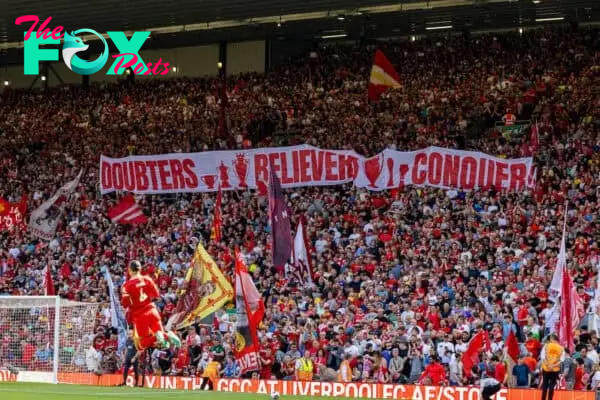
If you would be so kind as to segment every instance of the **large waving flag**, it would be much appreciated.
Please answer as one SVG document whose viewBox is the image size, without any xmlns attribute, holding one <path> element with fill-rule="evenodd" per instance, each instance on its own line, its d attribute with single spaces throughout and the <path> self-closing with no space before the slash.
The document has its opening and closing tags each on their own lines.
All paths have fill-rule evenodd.
<svg viewBox="0 0 600 400">
<path fill-rule="evenodd" d="M 368 87 L 368 99 L 376 102 L 384 91 L 389 88 L 398 88 L 401 86 L 399 76 L 392 65 L 382 51 L 376 50 Z"/>
<path fill-rule="evenodd" d="M 43 285 L 44 291 L 44 295 L 47 296 L 55 296 L 56 294 L 55 288 L 51 272 L 52 269 L 49 265 L 45 267 Z"/>
<path fill-rule="evenodd" d="M 108 289 L 110 301 L 111 324 L 113 328 L 117 329 L 118 335 L 118 351 L 120 352 L 125 349 L 128 333 L 128 327 L 123 309 L 117 296 L 110 272 L 107 267 L 103 267 L 103 271 Z"/>
<path fill-rule="evenodd" d="M 479 354 L 484 348 L 487 352 L 491 350 L 491 345 L 488 332 L 483 330 L 474 335 L 469 343 L 467 349 L 464 353 L 462 357 L 463 366 L 466 376 L 471 376 L 471 371 L 473 367 L 479 363 Z"/>
<path fill-rule="evenodd" d="M 311 283 L 312 283 L 312 278 L 310 258 L 307 245 L 304 225 L 301 220 L 298 225 L 296 235 L 294 239 L 292 257 L 287 269 L 286 270 L 286 277 L 291 280 L 296 282 L 299 287 L 303 287 Z"/>
<path fill-rule="evenodd" d="M 269 212 L 271 228 L 272 246 L 272 258 L 273 266 L 280 271 L 283 271 L 292 251 L 291 228 L 291 220 L 290 215 L 281 186 L 280 180 L 272 168 L 270 169 L 269 202 Z"/>
<path fill-rule="evenodd" d="M 549 299 L 555 302 L 560 296 L 560 294 L 562 289 L 563 275 L 564 270 L 566 266 L 566 234 L 567 212 L 567 206 L 565 204 L 563 229 L 559 252 L 555 269 L 550 286 L 549 291 Z"/>
<path fill-rule="evenodd" d="M 235 283 L 236 289 L 236 326 L 235 349 L 235 356 L 241 370 L 241 375 L 251 371 L 257 371 L 260 369 L 259 356 L 259 346 L 257 334 L 257 328 L 264 315 L 265 307 L 260 294 L 257 290 L 238 249 L 236 252 Z"/>
<path fill-rule="evenodd" d="M 574 332 L 578 327 L 584 316 L 585 311 L 583 301 L 577 292 L 574 284 L 565 266 L 563 273 L 563 278 L 561 296 L 561 302 L 559 326 L 558 331 L 559 341 L 561 345 L 568 349 L 572 353 L 574 350 Z"/>
<path fill-rule="evenodd" d="M 29 223 L 29 230 L 36 236 L 46 240 L 50 240 L 54 237 L 58 223 L 66 203 L 72 194 L 76 189 L 79 183 L 83 170 L 80 170 L 79 174 L 71 181 L 62 186 L 52 197 L 31 213 Z"/>
<path fill-rule="evenodd" d="M 510 357 L 512 361 L 516 363 L 518 360 L 520 353 L 519 343 L 518 342 L 516 337 L 514 333 L 511 329 L 508 335 L 505 343 L 506 349 L 506 354 Z"/>
<path fill-rule="evenodd" d="M 180 329 L 193 324 L 198 319 L 203 319 L 219 310 L 222 306 L 233 298 L 233 288 L 215 262 L 206 251 L 199 241 L 191 265 L 187 272 L 186 279 L 186 286 L 184 292 L 179 296 L 176 311 L 167 323 L 167 329 Z"/>
</svg>

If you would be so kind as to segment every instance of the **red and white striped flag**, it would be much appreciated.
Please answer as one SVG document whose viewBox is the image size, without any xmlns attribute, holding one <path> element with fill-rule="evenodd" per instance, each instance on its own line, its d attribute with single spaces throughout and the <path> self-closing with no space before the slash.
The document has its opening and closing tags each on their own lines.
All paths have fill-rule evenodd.
<svg viewBox="0 0 600 400">
<path fill-rule="evenodd" d="M 368 86 L 368 99 L 376 102 L 384 91 L 389 88 L 397 88 L 401 87 L 400 82 L 400 78 L 392 65 L 382 51 L 377 50 L 375 55 Z"/>
<path fill-rule="evenodd" d="M 121 224 L 129 224 L 133 225 L 138 224 L 142 224 L 147 222 L 147 218 L 144 214 L 140 206 L 137 204 L 133 195 L 129 195 L 124 197 L 113 207 L 108 212 L 108 216 L 114 223 Z"/>
<path fill-rule="evenodd" d="M 559 341 L 562 346 L 568 349 L 572 353 L 574 350 L 574 332 L 578 327 L 584 316 L 585 312 L 583 301 L 578 294 L 565 264 L 563 272 L 563 279 L 562 283 L 560 317 L 558 330 L 559 332 Z"/>
</svg>

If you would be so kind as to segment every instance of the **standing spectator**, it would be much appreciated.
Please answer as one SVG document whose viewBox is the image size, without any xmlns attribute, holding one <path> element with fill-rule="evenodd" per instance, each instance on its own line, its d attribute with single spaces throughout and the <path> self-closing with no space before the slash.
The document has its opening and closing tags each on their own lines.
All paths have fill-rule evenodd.
<svg viewBox="0 0 600 400">
<path fill-rule="evenodd" d="M 125 386 L 127 381 L 127 377 L 129 373 L 130 368 L 133 367 L 135 382 L 133 387 L 137 387 L 139 382 L 138 354 L 135 344 L 133 334 L 133 330 L 130 329 L 128 332 L 128 336 L 125 347 L 125 356 L 123 366 L 123 382 L 120 386 Z"/>
<path fill-rule="evenodd" d="M 94 347 L 93 343 L 86 351 L 86 366 L 88 371 L 94 373 L 98 375 L 102 375 L 101 365 L 102 357 L 102 353 Z"/>
<path fill-rule="evenodd" d="M 240 369 L 238 364 L 237 361 L 231 356 L 227 356 L 226 359 L 222 374 L 224 378 L 239 378 L 240 373 Z"/>
<path fill-rule="evenodd" d="M 531 384 L 531 377 L 532 373 L 529 368 L 525 363 L 524 357 L 520 357 L 517 364 L 513 367 L 512 371 L 512 375 L 514 380 L 514 384 L 516 388 L 529 388 Z"/>
<path fill-rule="evenodd" d="M 412 349 L 409 359 L 410 366 L 409 383 L 413 383 L 417 382 L 424 372 L 425 369 L 423 357 L 422 357 L 417 349 Z"/>
<path fill-rule="evenodd" d="M 506 367 L 504 363 L 505 362 L 500 361 L 498 357 L 494 355 L 491 360 L 494 373 L 494 378 L 503 385 L 506 385 L 507 378 L 507 374 Z"/>
<path fill-rule="evenodd" d="M 302 356 L 296 360 L 295 365 L 295 376 L 296 380 L 301 381 L 312 381 L 313 376 L 314 372 L 314 366 L 312 361 L 308 357 Z"/>
<path fill-rule="evenodd" d="M 396 347 L 392 349 L 392 357 L 389 362 L 389 370 L 391 377 L 391 383 L 400 383 L 403 370 L 404 370 L 404 360 L 400 357 L 399 353 L 399 349 Z"/>
<path fill-rule="evenodd" d="M 575 361 L 571 356 L 568 349 L 564 348 L 565 355 L 564 359 L 561 363 L 561 375 L 565 378 L 566 386 L 567 390 L 573 390 L 574 386 L 575 386 L 577 365 Z"/>
<path fill-rule="evenodd" d="M 421 382 L 426 385 L 428 384 L 436 386 L 440 385 L 446 382 L 446 374 L 444 366 L 440 363 L 439 358 L 435 355 L 431 355 L 431 363 L 426 366 L 424 371 L 420 379 Z"/>
<path fill-rule="evenodd" d="M 351 382 L 352 380 L 352 368 L 350 364 L 350 361 L 352 357 L 349 353 L 344 355 L 344 360 L 341 364 L 339 368 L 338 375 L 338 381 L 341 382 Z"/>
<path fill-rule="evenodd" d="M 565 354 L 563 347 L 558 342 L 558 337 L 554 334 L 550 334 L 547 340 L 547 342 L 542 349 L 541 356 L 542 394 L 541 400 L 553 400 L 554 391 L 557 383 L 560 371 L 560 363 L 564 360 Z"/>
<path fill-rule="evenodd" d="M 450 385 L 455 386 L 463 386 L 465 383 L 462 359 L 462 353 L 458 350 L 454 356 L 453 356 L 449 366 L 449 379 Z"/>
<path fill-rule="evenodd" d="M 214 385 L 216 381 L 220 376 L 220 369 L 221 367 L 219 361 L 211 358 L 207 365 L 204 369 L 202 376 L 202 381 L 200 387 L 200 389 L 205 391 L 214 389 Z"/>
</svg>

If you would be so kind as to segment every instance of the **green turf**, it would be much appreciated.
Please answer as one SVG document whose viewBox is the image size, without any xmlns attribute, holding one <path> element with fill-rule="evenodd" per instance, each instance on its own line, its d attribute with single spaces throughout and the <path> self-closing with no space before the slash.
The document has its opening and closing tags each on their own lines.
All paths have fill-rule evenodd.
<svg viewBox="0 0 600 400">
<path fill-rule="evenodd" d="M 186 400 L 253 400 L 257 399 L 270 400 L 270 396 L 262 394 L 248 394 L 217 392 L 184 391 L 118 387 L 105 387 L 70 385 L 59 385 L 28 383 L 0 383 L 0 400 L 79 400 L 145 400 L 149 399 Z M 284 396 L 283 400 L 301 399 L 306 400 L 306 397 Z M 319 399 L 314 396 L 310 399 Z"/>
</svg>

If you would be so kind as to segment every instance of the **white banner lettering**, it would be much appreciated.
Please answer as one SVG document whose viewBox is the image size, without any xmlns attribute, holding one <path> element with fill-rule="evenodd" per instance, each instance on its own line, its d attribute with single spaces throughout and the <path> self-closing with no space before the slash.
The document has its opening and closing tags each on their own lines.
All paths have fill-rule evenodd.
<svg viewBox="0 0 600 400">
<path fill-rule="evenodd" d="M 427 186 L 470 190 L 480 188 L 494 187 L 499 190 L 517 191 L 534 186 L 534 171 L 532 158 L 510 159 L 497 158 L 483 153 L 432 147 L 410 152 L 387 150 L 371 158 L 366 158 L 352 151 L 340 150 L 326 150 L 306 145 L 289 147 L 252 149 L 241 151 L 219 151 L 198 153 L 133 156 L 117 159 L 101 156 L 100 185 L 102 195 L 116 190 L 144 194 L 216 191 L 219 183 L 224 190 L 257 189 L 266 193 L 269 168 L 273 168 L 281 179 L 282 186 L 286 188 L 333 185 L 352 182 L 358 187 L 375 191 L 396 188 L 405 185 Z"/>
</svg>

